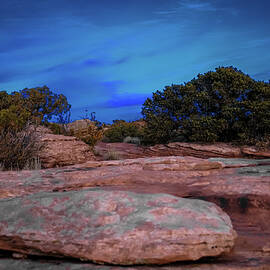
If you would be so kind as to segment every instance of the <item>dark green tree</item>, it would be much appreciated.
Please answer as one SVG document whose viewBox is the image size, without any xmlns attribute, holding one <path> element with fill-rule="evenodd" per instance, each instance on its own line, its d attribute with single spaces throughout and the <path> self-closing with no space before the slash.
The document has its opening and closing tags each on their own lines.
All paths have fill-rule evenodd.
<svg viewBox="0 0 270 270">
<path fill-rule="evenodd" d="M 69 114 L 71 106 L 68 102 L 66 97 L 62 94 L 57 94 L 52 92 L 46 85 L 42 87 L 38 87 L 30 89 L 26 88 L 20 91 L 19 92 L 23 106 L 26 107 L 33 117 L 39 119 L 43 123 L 48 121 L 55 117 L 55 120 L 59 120 L 61 121 L 66 117 L 64 116 Z M 14 91 L 12 95 L 16 94 Z"/>
<path fill-rule="evenodd" d="M 244 143 L 251 141 L 255 141 L 262 140 L 270 134 L 270 84 L 268 83 L 254 80 L 249 76 L 233 67 L 218 67 L 215 71 L 211 71 L 204 74 L 200 74 L 195 78 L 187 83 L 179 85 L 166 86 L 163 91 L 157 91 L 153 94 L 152 98 L 148 98 L 143 105 L 142 112 L 144 119 L 147 123 L 147 128 L 145 131 L 145 141 L 153 144 L 158 143 L 165 143 L 177 137 L 184 141 L 199 142 L 209 142 L 220 141 L 227 142 L 238 141 Z"/>
<path fill-rule="evenodd" d="M 38 124 L 48 123 L 47 122 L 52 119 L 61 122 L 69 118 L 71 105 L 67 102 L 67 98 L 62 94 L 55 94 L 46 86 L 29 89 L 27 88 L 20 91 L 15 91 L 9 94 L 5 91 L 0 91 L 0 127 L 11 127 L 20 129 L 26 122 L 32 122 Z"/>
<path fill-rule="evenodd" d="M 37 158 L 39 150 L 42 145 L 34 131 L 37 124 L 46 124 L 50 119 L 66 121 L 65 115 L 69 116 L 70 108 L 71 106 L 64 95 L 53 93 L 48 87 L 44 86 L 45 87 L 40 87 L 28 89 L 27 88 L 20 91 L 16 91 L 9 94 L 5 91 L 0 91 L 0 167 L 6 169 L 22 169 L 30 166 Z"/>
</svg>

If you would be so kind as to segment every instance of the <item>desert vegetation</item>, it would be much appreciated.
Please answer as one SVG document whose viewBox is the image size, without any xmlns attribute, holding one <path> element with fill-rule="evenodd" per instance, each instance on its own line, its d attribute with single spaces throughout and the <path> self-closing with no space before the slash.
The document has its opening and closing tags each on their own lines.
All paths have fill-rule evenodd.
<svg viewBox="0 0 270 270">
<path fill-rule="evenodd" d="M 21 130 L 5 129 L 1 129 L 0 134 L 0 164 L 1 164 L 0 168 L 3 170 L 9 170 L 32 169 L 40 169 L 40 164 L 39 160 L 38 153 L 42 145 L 37 138 L 37 133 L 35 133 L 34 126 L 27 123 Z"/>
<path fill-rule="evenodd" d="M 85 122 L 85 126 L 79 126 L 76 128 L 69 128 L 67 134 L 67 135 L 74 136 L 78 138 L 86 143 L 92 148 L 93 148 L 95 144 L 103 138 L 104 134 L 104 130 L 103 126 L 97 126 L 95 122 L 87 121 L 89 119 L 83 119 L 80 121 L 84 121 Z"/>
<path fill-rule="evenodd" d="M 95 113 L 85 117 L 75 126 L 70 123 L 70 112 L 71 106 L 63 94 L 55 94 L 47 86 L 25 89 L 9 94 L 5 91 L 0 91 L 0 163 L 2 169 L 19 169 L 33 167 L 38 167 L 38 152 L 41 147 L 33 130 L 39 125 L 44 125 L 48 127 L 56 134 L 75 136 L 89 145 L 93 149 L 95 144 L 99 141 L 108 142 L 121 142 L 148 145 L 161 144 L 175 141 L 208 143 L 217 142 L 231 142 L 241 144 L 256 145 L 260 147 L 269 147 L 270 143 L 270 83 L 254 80 L 248 75 L 233 67 L 219 67 L 214 71 L 210 71 L 204 74 L 200 74 L 189 82 L 177 85 L 166 86 L 163 91 L 156 91 L 144 103 L 142 107 L 143 118 L 139 121 L 129 122 L 122 120 L 114 120 L 110 126 L 96 120 Z M 107 159 L 117 159 L 116 154 L 109 154 Z"/>
<path fill-rule="evenodd" d="M 105 131 L 103 141 L 108 142 L 122 142 L 125 140 L 127 141 L 125 142 L 138 143 L 139 141 L 143 136 L 144 129 L 139 125 L 135 122 L 127 122 L 123 120 L 114 120 L 112 125 Z M 138 138 L 136 139 L 131 139 L 127 140 L 127 137 L 132 138 Z"/>
<path fill-rule="evenodd" d="M 157 91 L 153 93 L 152 98 L 148 98 L 143 105 L 142 110 L 143 117 L 147 124 L 144 135 L 144 141 L 150 144 L 165 143 L 172 141 L 201 142 L 236 142 L 239 144 L 251 144 L 270 145 L 270 84 L 262 81 L 255 81 L 248 75 L 233 67 L 218 67 L 214 72 L 210 71 L 204 74 L 200 74 L 192 80 L 184 84 L 167 86 L 163 91 Z"/>
<path fill-rule="evenodd" d="M 41 124 L 46 125 L 50 120 L 54 118 L 59 122 L 63 121 L 70 111 L 71 106 L 64 95 L 60 94 L 60 95 L 54 93 L 46 86 L 28 89 L 24 89 L 18 92 L 13 92 L 9 94 L 5 91 L 0 91 L 0 160 L 1 168 L 7 170 L 12 169 L 35 168 L 39 167 L 38 160 L 38 152 L 42 146 L 38 139 L 38 135 L 35 131 L 36 127 Z"/>
</svg>

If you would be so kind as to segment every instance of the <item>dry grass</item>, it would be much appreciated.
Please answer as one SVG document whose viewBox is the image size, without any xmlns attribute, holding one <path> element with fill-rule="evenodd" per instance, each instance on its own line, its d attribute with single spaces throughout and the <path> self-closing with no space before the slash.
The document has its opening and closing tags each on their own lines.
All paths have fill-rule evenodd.
<svg viewBox="0 0 270 270">
<path fill-rule="evenodd" d="M 35 132 L 35 128 L 28 123 L 21 131 L 15 131 L 11 129 L 2 129 L 0 132 L 0 166 L 2 170 L 11 170 L 34 169 L 40 169 L 40 162 L 38 157 L 38 153 L 42 146 L 38 140 L 38 136 Z"/>
<path fill-rule="evenodd" d="M 109 149 L 105 155 L 103 156 L 104 160 L 120 160 L 121 158 L 120 154 L 116 151 L 113 149 Z"/>
</svg>

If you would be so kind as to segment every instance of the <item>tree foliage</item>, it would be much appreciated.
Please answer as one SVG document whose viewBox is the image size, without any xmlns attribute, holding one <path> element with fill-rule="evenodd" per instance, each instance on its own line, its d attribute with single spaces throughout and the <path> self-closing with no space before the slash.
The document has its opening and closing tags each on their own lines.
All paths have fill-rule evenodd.
<svg viewBox="0 0 270 270">
<path fill-rule="evenodd" d="M 236 141 L 244 143 L 259 141 L 269 136 L 270 132 L 270 84 L 265 82 L 253 80 L 250 76 L 233 67 L 219 67 L 214 71 L 210 71 L 204 74 L 200 74 L 195 78 L 189 82 L 179 85 L 166 86 L 164 90 L 154 92 L 152 98 L 148 98 L 143 105 L 142 112 L 144 119 L 147 123 L 147 128 L 145 131 L 145 141 L 149 143 L 166 143 L 171 140 L 178 138 L 183 141 L 198 142 L 213 142 L 217 141 L 228 142 Z"/>
<path fill-rule="evenodd" d="M 45 123 L 52 119 L 54 116 L 56 120 L 61 120 L 65 118 L 65 115 L 69 114 L 71 106 L 67 101 L 66 97 L 62 94 L 55 94 L 46 86 L 28 89 L 26 88 L 17 92 L 15 91 L 9 94 L 5 91 L 0 91 L 0 128 L 10 128 L 21 129 L 27 122 L 31 121 L 39 124 L 41 123 Z"/>
<path fill-rule="evenodd" d="M 30 164 L 35 164 L 38 157 L 38 152 L 41 146 L 34 131 L 35 129 L 34 125 L 40 124 L 44 124 L 54 117 L 56 120 L 63 119 L 65 115 L 69 113 L 71 105 L 69 105 L 65 96 L 61 94 L 59 95 L 52 92 L 48 87 L 44 86 L 45 87 L 40 87 L 28 89 L 27 88 L 17 92 L 16 91 L 9 94 L 5 91 L 0 91 L 0 167 L 3 169 L 20 169 L 34 167 Z"/>
</svg>

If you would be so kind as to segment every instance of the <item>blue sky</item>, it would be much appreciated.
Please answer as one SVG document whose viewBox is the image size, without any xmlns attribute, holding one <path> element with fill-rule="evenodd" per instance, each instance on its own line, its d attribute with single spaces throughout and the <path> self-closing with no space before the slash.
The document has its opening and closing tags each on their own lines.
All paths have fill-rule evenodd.
<svg viewBox="0 0 270 270">
<path fill-rule="evenodd" d="M 135 120 L 141 117 L 140 112 L 143 101 L 155 90 L 162 90 L 164 86 L 189 81 L 199 73 L 203 73 L 220 66 L 235 66 L 255 79 L 268 81 L 270 77 L 270 0 L 100 0 L 8 0 L 0 3 L 0 90 L 13 91 L 46 85 L 54 92 L 64 94 L 72 106 L 72 119 L 80 119 L 85 113 L 85 109 L 96 112 L 97 119 L 106 122 L 116 119 Z"/>
</svg>

